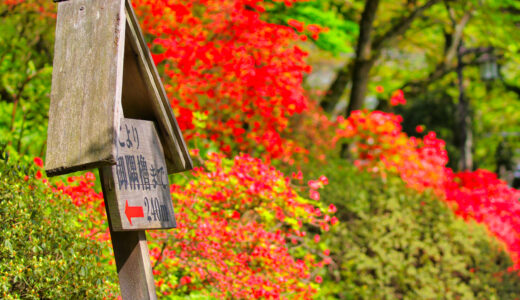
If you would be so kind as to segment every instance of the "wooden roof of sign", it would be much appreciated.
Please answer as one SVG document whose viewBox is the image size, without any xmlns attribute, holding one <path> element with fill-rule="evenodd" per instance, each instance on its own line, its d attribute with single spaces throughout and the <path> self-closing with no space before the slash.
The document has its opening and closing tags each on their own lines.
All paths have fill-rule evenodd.
<svg viewBox="0 0 520 300">
<path fill-rule="evenodd" d="M 163 147 L 169 173 L 185 171 L 192 168 L 192 161 L 148 48 L 146 44 L 134 11 L 129 0 L 67 0 L 58 4 L 55 50 L 49 118 L 46 162 L 45 169 L 49 177 L 80 170 L 116 164 L 117 150 L 113 143 L 117 138 L 122 117 L 154 121 Z"/>
</svg>

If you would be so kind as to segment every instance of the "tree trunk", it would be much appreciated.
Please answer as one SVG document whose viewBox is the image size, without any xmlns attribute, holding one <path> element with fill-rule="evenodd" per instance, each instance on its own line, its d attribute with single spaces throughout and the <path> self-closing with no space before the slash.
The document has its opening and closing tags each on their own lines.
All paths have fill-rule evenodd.
<svg viewBox="0 0 520 300">
<path fill-rule="evenodd" d="M 458 125 L 459 147 L 461 156 L 458 165 L 459 169 L 463 171 L 473 169 L 472 149 L 473 143 L 472 122 L 469 102 L 464 93 L 463 78 L 463 61 L 462 63 L 463 51 L 462 42 L 460 42 L 457 52 L 457 72 L 459 95 L 456 118 Z"/>
<path fill-rule="evenodd" d="M 473 160 L 472 153 L 473 141 L 472 124 L 472 120 L 470 111 L 469 104 L 466 100 L 460 101 L 460 97 L 457 109 L 457 117 L 459 142 L 460 158 L 458 166 L 461 171 L 472 170 L 473 168 Z"/>
<path fill-rule="evenodd" d="M 393 26 L 386 32 L 381 34 L 373 39 L 373 25 L 379 4 L 379 0 L 366 0 L 364 8 L 359 25 L 360 30 L 356 50 L 356 56 L 353 64 L 348 64 L 342 68 L 323 99 L 320 104 L 326 111 L 331 111 L 342 96 L 352 75 L 352 85 L 349 105 L 345 113 L 347 118 L 353 110 L 361 108 L 365 97 L 368 81 L 368 76 L 375 61 L 380 55 L 382 50 L 387 43 L 405 34 L 412 24 L 415 19 L 420 17 L 426 10 L 442 0 L 429 0 L 421 6 L 417 7 L 407 15 L 403 17 L 398 17 L 389 21 Z"/>
<path fill-rule="evenodd" d="M 379 0 L 366 0 L 365 6 L 361 18 L 360 25 L 360 29 L 356 51 L 356 55 L 352 72 L 352 85 L 349 104 L 345 112 L 345 117 L 348 117 L 354 106 L 356 109 L 362 106 L 369 80 L 369 74 L 373 65 L 372 52 L 372 34 L 373 24 L 379 4 Z M 344 143 L 341 147 L 340 156 L 342 158 L 348 158 L 349 145 Z"/>
<path fill-rule="evenodd" d="M 354 69 L 352 81 L 352 87 L 350 95 L 350 100 L 345 115 L 347 118 L 352 112 L 352 111 L 361 109 L 363 105 L 366 94 L 369 81 L 369 77 L 370 71 L 373 65 L 373 60 L 357 60 Z"/>
<path fill-rule="evenodd" d="M 460 97 L 457 109 L 458 117 L 458 126 L 459 124 L 458 132 L 460 144 L 459 147 L 461 155 L 458 166 L 460 170 L 464 171 L 469 170 L 469 171 L 473 170 L 473 160 L 472 151 L 473 143 L 472 120 L 468 100 L 460 101 Z"/>
<path fill-rule="evenodd" d="M 329 88 L 327 93 L 320 103 L 321 107 L 330 112 L 332 110 L 343 94 L 353 72 L 354 78 L 358 68 L 361 61 L 369 60 L 371 56 L 372 38 L 371 39 L 373 24 L 379 4 L 379 0 L 366 0 L 365 6 L 361 18 L 360 25 L 359 23 L 360 29 L 356 50 L 356 56 L 353 64 L 351 63 L 346 64 L 338 73 L 335 80 Z M 353 80 L 353 89 L 357 81 Z"/>
<path fill-rule="evenodd" d="M 354 62 L 351 93 L 350 94 L 350 101 L 346 111 L 345 116 L 348 117 L 353 110 L 358 109 L 362 107 L 364 98 L 366 94 L 367 87 L 369 80 L 369 74 L 373 65 L 374 59 L 372 56 L 372 37 L 373 25 L 379 4 L 379 0 L 367 0 L 361 18 L 360 25 L 360 29 L 356 51 L 356 57 Z"/>
</svg>

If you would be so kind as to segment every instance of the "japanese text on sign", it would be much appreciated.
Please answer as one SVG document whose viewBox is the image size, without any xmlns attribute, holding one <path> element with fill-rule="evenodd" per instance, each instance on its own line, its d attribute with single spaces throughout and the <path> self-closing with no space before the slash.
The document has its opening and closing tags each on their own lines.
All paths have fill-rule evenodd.
<svg viewBox="0 0 520 300">
<path fill-rule="evenodd" d="M 167 228 L 175 227 L 175 222 L 164 155 L 153 123 L 149 121 L 126 119 L 122 119 L 119 134 L 115 142 L 117 147 L 116 165 L 112 167 L 116 196 L 118 204 L 121 230 L 130 229 L 144 229 Z"/>
</svg>

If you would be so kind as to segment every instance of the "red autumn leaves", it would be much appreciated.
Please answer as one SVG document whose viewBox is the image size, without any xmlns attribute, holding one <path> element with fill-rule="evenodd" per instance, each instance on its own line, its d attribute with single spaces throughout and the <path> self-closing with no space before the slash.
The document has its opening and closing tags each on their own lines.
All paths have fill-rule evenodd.
<svg viewBox="0 0 520 300">
<path fill-rule="evenodd" d="M 351 149 L 356 158 L 355 164 L 361 168 L 385 176 L 390 172 L 398 174 L 411 188 L 420 191 L 431 189 L 440 197 L 449 203 L 456 214 L 468 220 L 474 220 L 485 225 L 491 233 L 504 243 L 514 262 L 516 270 L 520 269 L 520 195 L 519 191 L 509 187 L 506 183 L 498 179 L 494 173 L 484 170 L 456 173 L 446 167 L 448 159 L 444 141 L 437 138 L 434 132 L 429 132 L 421 139 L 407 136 L 401 129 L 402 118 L 397 115 L 376 111 L 356 111 L 348 120 L 340 120 L 339 127 L 337 131 L 335 141 L 347 141 L 352 145 Z M 417 132 L 423 132 L 424 128 L 418 125 Z"/>
<path fill-rule="evenodd" d="M 310 226 L 326 232 L 338 219 L 332 215 L 337 209 L 332 205 L 327 208 L 318 202 L 302 199 L 291 185 L 290 179 L 272 167 L 250 156 L 238 156 L 233 160 L 226 159 L 221 155 L 213 154 L 206 162 L 204 168 L 196 168 L 190 181 L 185 184 L 171 186 L 178 228 L 171 231 L 150 231 L 150 252 L 152 259 L 156 284 L 163 295 L 178 293 L 180 287 L 186 287 L 186 291 L 201 290 L 212 291 L 213 296 L 220 297 L 230 295 L 234 298 L 280 298 L 283 294 L 292 298 L 310 299 L 317 289 L 308 282 L 319 282 L 321 277 L 311 277 L 314 271 L 331 262 L 328 250 L 325 255 L 319 247 L 319 234 L 313 245 L 307 242 L 305 226 Z M 103 241 L 110 240 L 107 231 L 102 229 L 106 225 L 103 196 L 93 190 L 95 177 L 91 172 L 81 176 L 69 177 L 68 184 L 57 183 L 55 191 L 67 194 L 83 211 L 82 219 L 86 221 L 86 236 Z M 311 188 L 316 191 L 327 184 L 327 179 L 323 176 L 319 180 L 310 182 Z M 305 250 L 303 255 L 292 251 L 293 247 Z M 178 280 L 170 279 L 173 273 Z"/>
<path fill-rule="evenodd" d="M 165 76 L 166 88 L 186 139 L 209 139 L 217 143 L 222 151 L 229 154 L 232 150 L 258 154 L 267 159 L 278 159 L 292 162 L 293 154 L 306 152 L 304 148 L 289 137 L 291 130 L 289 126 L 290 117 L 305 110 L 308 106 L 308 98 L 302 86 L 303 75 L 312 69 L 305 62 L 306 53 L 294 43 L 299 40 L 301 32 L 316 38 L 323 29 L 315 25 L 307 25 L 295 20 L 288 21 L 294 28 L 265 22 L 260 16 L 267 4 L 261 1 L 240 0 L 168 1 L 141 0 L 134 2 L 136 11 L 143 21 L 144 32 L 155 37 L 151 45 L 154 59 Z M 192 112 L 204 112 L 208 118 L 203 127 L 196 128 L 197 119 Z"/>
</svg>

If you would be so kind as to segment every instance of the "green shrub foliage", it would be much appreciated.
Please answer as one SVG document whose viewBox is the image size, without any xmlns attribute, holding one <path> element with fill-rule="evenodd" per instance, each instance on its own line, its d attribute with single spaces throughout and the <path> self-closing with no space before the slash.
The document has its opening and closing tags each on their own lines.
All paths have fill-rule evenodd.
<svg viewBox="0 0 520 300">
<path fill-rule="evenodd" d="M 340 224 L 330 234 L 331 246 L 331 254 L 334 260 L 324 281 L 323 298 L 358 299 L 518 299 L 520 292 L 520 283 L 517 273 L 508 271 L 513 264 L 500 245 L 494 242 L 483 227 L 474 223 L 468 223 L 454 215 L 448 206 L 441 200 L 427 193 L 419 193 L 407 188 L 400 179 L 391 177 L 384 179 L 359 171 L 342 163 L 329 163 L 328 167 L 321 167 L 320 171 L 328 177 L 330 183 L 322 193 L 323 201 L 335 204 Z"/>
<path fill-rule="evenodd" d="M 100 264 L 99 257 L 101 249 L 95 242 L 82 236 L 82 226 L 76 221 L 78 212 L 67 197 L 56 195 L 39 180 L 34 179 L 35 170 L 26 163 L 13 163 L 0 159 L 0 299 L 96 299 L 106 297 L 109 288 L 105 281 L 114 282 L 115 270 L 107 273 Z"/>
</svg>

